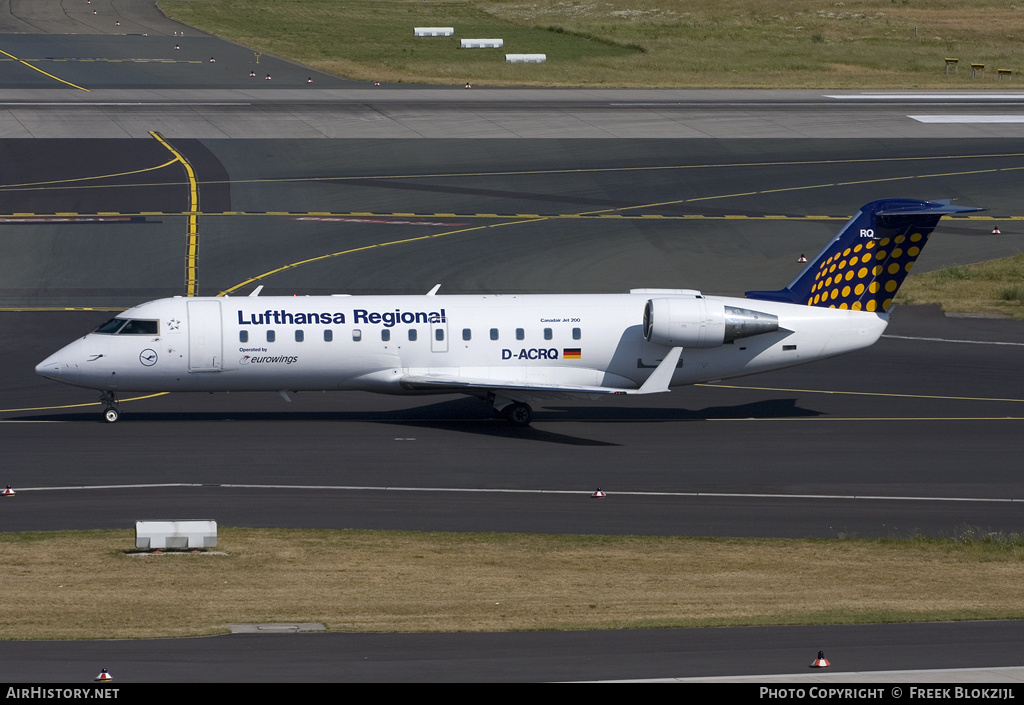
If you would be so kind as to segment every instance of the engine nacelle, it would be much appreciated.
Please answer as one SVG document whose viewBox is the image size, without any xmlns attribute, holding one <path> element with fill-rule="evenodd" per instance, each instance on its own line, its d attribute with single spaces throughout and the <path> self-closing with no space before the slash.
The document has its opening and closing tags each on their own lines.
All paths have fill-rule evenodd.
<svg viewBox="0 0 1024 705">
<path fill-rule="evenodd" d="M 644 337 L 649 342 L 670 347 L 701 348 L 716 347 L 735 340 L 778 330 L 778 320 L 777 316 L 747 309 L 724 305 L 721 301 L 711 300 L 701 297 L 687 298 L 667 298 L 649 299 L 645 307 L 643 325 Z"/>
</svg>

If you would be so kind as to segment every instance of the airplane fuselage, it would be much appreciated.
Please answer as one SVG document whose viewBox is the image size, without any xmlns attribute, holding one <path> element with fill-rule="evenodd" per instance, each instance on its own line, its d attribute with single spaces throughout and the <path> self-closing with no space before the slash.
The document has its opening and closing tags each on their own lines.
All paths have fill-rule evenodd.
<svg viewBox="0 0 1024 705">
<path fill-rule="evenodd" d="M 680 346 L 684 349 L 671 377 L 671 387 L 765 371 L 844 353 L 873 344 L 887 325 L 886 315 L 735 298 L 702 296 L 696 292 L 641 290 L 619 295 L 505 295 L 240 297 L 160 299 L 134 307 L 115 318 L 129 322 L 93 332 L 63 348 L 37 367 L 39 374 L 73 385 L 107 391 L 362 390 L 397 394 L 454 391 L 440 383 L 434 388 L 409 383 L 410 378 L 456 377 L 513 386 L 550 385 L 549 397 L 561 386 L 570 397 L 574 390 L 598 387 L 628 390 L 640 387 L 674 345 L 650 342 L 644 334 L 645 308 L 651 300 L 725 305 L 778 317 L 777 330 L 703 347 Z M 691 322 L 690 326 L 716 325 L 711 319 Z"/>
</svg>

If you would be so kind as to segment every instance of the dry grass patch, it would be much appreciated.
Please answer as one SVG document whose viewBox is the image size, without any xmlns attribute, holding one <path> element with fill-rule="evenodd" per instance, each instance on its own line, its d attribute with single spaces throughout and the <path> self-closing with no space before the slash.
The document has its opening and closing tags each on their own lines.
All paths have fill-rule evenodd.
<svg viewBox="0 0 1024 705">
<path fill-rule="evenodd" d="M 972 3 L 910 0 L 788 0 L 767 4 L 753 0 L 607 0 L 540 0 L 528 3 L 515 0 L 283 0 L 164 0 L 160 6 L 176 19 L 252 47 L 349 78 L 371 81 L 453 84 L 465 81 L 486 85 L 713 88 L 717 87 L 804 88 L 999 88 L 994 68 L 1024 71 L 1024 4 L 1003 0 L 978 0 Z M 459 50 L 459 37 L 502 37 L 504 50 Z M 414 26 L 455 26 L 456 38 L 413 38 Z M 503 52 L 548 54 L 545 64 L 505 64 Z M 965 70 L 946 75 L 944 57 L 958 57 Z M 985 63 L 990 70 L 984 79 L 970 78 L 971 63 Z"/>
<path fill-rule="evenodd" d="M 899 291 L 896 300 L 897 304 L 939 304 L 946 313 L 978 313 L 1024 319 L 1024 253 L 1009 258 L 950 268 L 908 277 Z"/>
<path fill-rule="evenodd" d="M 6 603 L 1 639 L 66 639 L 177 636 L 222 633 L 234 622 L 325 622 L 332 631 L 481 631 L 663 627 L 757 624 L 798 624 L 959 619 L 1020 618 L 1024 613 L 1019 587 L 1024 571 L 1020 542 L 972 543 L 941 541 L 778 540 L 234 529 L 221 527 L 217 555 L 129 556 L 133 535 L 125 531 L 1 534 L 0 547 L 6 564 L 0 582 Z"/>
</svg>

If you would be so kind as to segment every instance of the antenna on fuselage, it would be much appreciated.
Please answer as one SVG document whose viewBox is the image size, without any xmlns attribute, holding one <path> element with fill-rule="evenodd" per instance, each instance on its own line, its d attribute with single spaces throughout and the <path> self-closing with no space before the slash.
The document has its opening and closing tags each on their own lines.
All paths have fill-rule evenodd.
<svg viewBox="0 0 1024 705">
<path fill-rule="evenodd" d="M 439 289 L 441 285 L 442 284 L 437 284 L 425 295 L 432 296 L 436 294 L 436 293 Z"/>
<path fill-rule="evenodd" d="M 258 285 L 249 295 L 249 297 L 258 297 L 260 293 L 264 287 L 264 285 Z"/>
</svg>

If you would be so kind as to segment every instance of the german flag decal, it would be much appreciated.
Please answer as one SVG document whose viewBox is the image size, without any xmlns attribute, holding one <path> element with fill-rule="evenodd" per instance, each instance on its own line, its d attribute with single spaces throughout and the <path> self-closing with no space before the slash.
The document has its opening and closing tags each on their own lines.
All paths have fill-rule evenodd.
<svg viewBox="0 0 1024 705">
<path fill-rule="evenodd" d="M 563 359 L 581 359 L 581 348 L 564 348 L 563 351 Z"/>
</svg>

